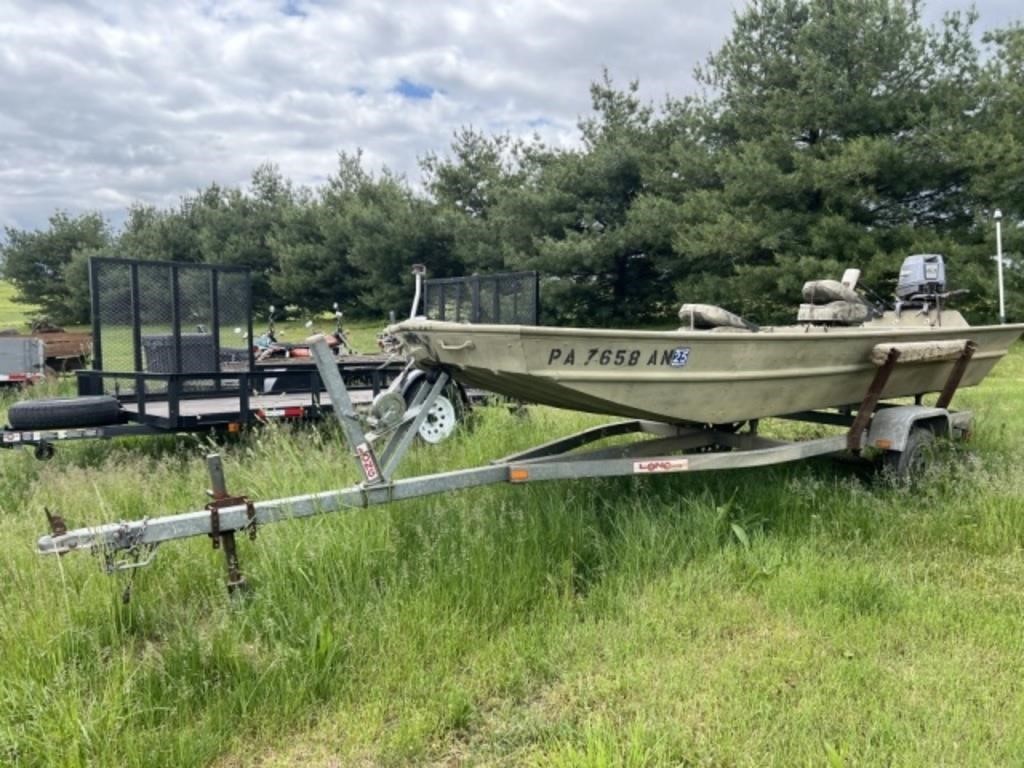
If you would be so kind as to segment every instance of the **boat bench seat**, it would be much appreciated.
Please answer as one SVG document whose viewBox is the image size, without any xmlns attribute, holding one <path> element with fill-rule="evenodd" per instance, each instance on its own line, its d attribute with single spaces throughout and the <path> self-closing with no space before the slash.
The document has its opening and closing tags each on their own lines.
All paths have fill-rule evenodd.
<svg viewBox="0 0 1024 768">
<path fill-rule="evenodd" d="M 679 311 L 679 319 L 684 323 L 679 330 L 705 330 L 750 332 L 758 330 L 756 326 L 746 321 L 739 316 L 721 307 L 705 304 L 694 304 L 688 303 L 682 305 Z"/>
<path fill-rule="evenodd" d="M 801 304 L 798 310 L 797 321 L 803 323 L 826 323 L 846 325 L 856 325 L 867 321 L 871 316 L 871 308 L 863 302 L 841 301 L 833 301 L 825 304 L 817 304 L 807 303 Z"/>
</svg>

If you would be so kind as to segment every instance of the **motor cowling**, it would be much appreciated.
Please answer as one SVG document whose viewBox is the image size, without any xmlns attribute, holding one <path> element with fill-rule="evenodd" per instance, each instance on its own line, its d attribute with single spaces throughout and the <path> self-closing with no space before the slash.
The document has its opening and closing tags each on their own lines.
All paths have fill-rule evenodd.
<svg viewBox="0 0 1024 768">
<path fill-rule="evenodd" d="M 904 303 L 909 303 L 923 299 L 928 296 L 945 293 L 946 288 L 946 280 L 943 256 L 939 254 L 916 254 L 907 257 L 903 262 L 899 275 L 896 292 L 897 298 Z"/>
</svg>

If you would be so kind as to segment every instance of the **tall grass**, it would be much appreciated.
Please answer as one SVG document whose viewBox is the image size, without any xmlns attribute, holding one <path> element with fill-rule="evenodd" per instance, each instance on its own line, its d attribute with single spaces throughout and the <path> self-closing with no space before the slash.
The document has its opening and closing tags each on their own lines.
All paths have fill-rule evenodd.
<svg viewBox="0 0 1024 768">
<path fill-rule="evenodd" d="M 220 554 L 201 539 L 164 545 L 152 566 L 134 575 L 131 602 L 121 602 L 127 578 L 104 576 L 95 557 L 39 558 L 32 550 L 47 508 L 58 508 L 74 526 L 196 508 L 203 504 L 205 443 L 196 437 L 62 446 L 49 465 L 20 452 L 0 455 L 0 764 L 32 766 L 248 766 L 457 763 L 522 765 L 1015 764 L 1024 756 L 1024 646 L 1023 471 L 1019 448 L 1024 400 L 1024 350 L 1018 347 L 983 387 L 958 395 L 958 405 L 976 409 L 979 430 L 970 448 L 950 448 L 941 469 L 915 488 L 867 478 L 829 460 L 744 472 L 487 488 L 266 527 L 254 543 L 240 542 L 241 561 L 252 588 L 241 600 L 227 597 Z M 325 425 L 301 431 L 274 426 L 222 447 L 229 488 L 261 499 L 353 483 L 353 465 L 336 431 Z M 473 428 L 437 447 L 417 447 L 404 470 L 407 474 L 473 465 L 599 420 L 537 408 L 524 418 L 495 407 L 479 413 Z"/>
</svg>

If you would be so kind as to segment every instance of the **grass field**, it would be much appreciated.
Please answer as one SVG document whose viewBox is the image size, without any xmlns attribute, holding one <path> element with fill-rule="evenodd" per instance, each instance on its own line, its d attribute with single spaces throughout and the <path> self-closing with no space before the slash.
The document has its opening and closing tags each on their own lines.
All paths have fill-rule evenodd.
<svg viewBox="0 0 1024 768">
<path fill-rule="evenodd" d="M 0 329 L 7 328 L 15 328 L 20 331 L 27 330 L 28 325 L 27 321 L 28 317 L 36 312 L 37 308 L 32 305 L 18 303 L 13 300 L 16 291 L 13 285 L 5 281 L 0 281 Z"/>
<path fill-rule="evenodd" d="M 916 489 L 894 485 L 826 460 L 745 472 L 488 488 L 268 527 L 254 543 L 240 542 L 242 564 L 254 589 L 242 601 L 227 598 L 220 555 L 201 539 L 164 545 L 152 566 L 135 574 L 130 604 L 120 600 L 128 580 L 103 574 L 96 557 L 39 558 L 32 547 L 45 526 L 43 508 L 59 509 L 74 526 L 200 508 L 207 483 L 201 458 L 211 447 L 196 437 L 67 445 L 46 465 L 24 452 L 0 453 L 0 764 L 16 766 L 121 766 L 552 765 L 556 766 L 729 765 L 1018 765 L 1024 762 L 1024 466 L 1024 349 L 1019 344 L 983 386 L 958 394 L 957 406 L 975 409 L 978 430 L 970 447 L 948 447 L 938 470 Z M 348 485 L 356 476 L 338 435 L 328 427 L 298 431 L 269 428 L 222 447 L 230 489 L 263 498 Z M 491 407 L 448 443 L 415 449 L 405 473 L 469 466 L 599 420 L 536 407 L 523 417 Z"/>
</svg>

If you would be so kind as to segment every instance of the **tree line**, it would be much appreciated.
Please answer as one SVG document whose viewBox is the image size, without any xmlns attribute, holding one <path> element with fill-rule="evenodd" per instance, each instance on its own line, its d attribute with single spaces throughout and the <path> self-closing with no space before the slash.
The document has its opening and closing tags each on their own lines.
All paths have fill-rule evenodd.
<svg viewBox="0 0 1024 768">
<path fill-rule="evenodd" d="M 1002 208 L 1009 317 L 1024 317 L 1024 272 L 1015 257 L 1024 242 L 1024 28 L 1019 24 L 986 33 L 976 45 L 974 11 L 950 14 L 934 27 L 923 24 L 919 3 L 900 0 L 756 0 L 735 15 L 730 37 L 695 71 L 700 92 L 654 104 L 641 100 L 636 82 L 618 88 L 607 75 L 591 86 L 593 112 L 579 122 L 580 143 L 573 149 L 466 128 L 456 133 L 447 151 L 422 157 L 420 189 L 392 171 L 369 172 L 358 155 L 341 154 L 336 172 L 319 188 L 297 187 L 270 164 L 256 169 L 246 189 L 210 184 L 167 209 L 135 204 L 117 232 L 98 214 L 55 213 L 43 231 L 7 229 L 0 248 L 4 276 L 16 286 L 19 296 L 63 323 L 88 319 L 87 259 L 95 255 L 251 266 L 257 306 L 273 303 L 317 312 L 338 301 L 353 315 L 377 317 L 409 305 L 411 264 L 424 263 L 433 277 L 536 268 L 541 273 L 545 321 L 599 326 L 668 323 L 683 300 L 716 303 L 761 322 L 793 319 L 804 280 L 838 276 L 850 265 L 863 269 L 862 283 L 883 298 L 890 294 L 900 263 L 909 253 L 943 253 L 952 283 L 970 291 L 959 307 L 975 320 L 995 317 L 993 212 Z"/>
</svg>

